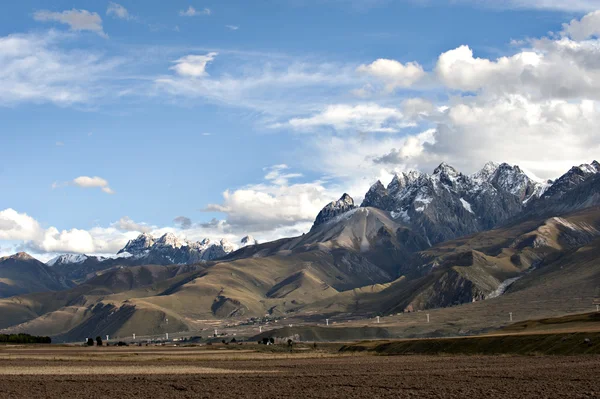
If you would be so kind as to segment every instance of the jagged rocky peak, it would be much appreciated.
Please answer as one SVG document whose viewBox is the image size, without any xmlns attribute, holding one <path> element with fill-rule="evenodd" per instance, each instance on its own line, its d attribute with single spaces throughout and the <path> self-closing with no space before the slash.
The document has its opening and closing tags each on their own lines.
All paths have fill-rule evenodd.
<svg viewBox="0 0 600 399">
<path fill-rule="evenodd" d="M 248 235 L 244 237 L 243 237 L 240 242 L 242 246 L 250 246 L 255 245 L 259 242 L 256 241 L 252 235 Z"/>
<path fill-rule="evenodd" d="M 155 243 L 154 237 L 146 233 L 142 233 L 138 237 L 134 239 L 129 241 L 124 248 L 119 251 L 118 254 L 125 253 L 125 252 L 129 253 L 133 255 L 141 253 L 151 248 Z"/>
<path fill-rule="evenodd" d="M 432 177 L 439 180 L 443 184 L 449 187 L 456 187 L 460 183 L 459 181 L 464 179 L 463 175 L 455 169 L 455 168 L 444 162 L 442 162 L 434 171 Z"/>
<path fill-rule="evenodd" d="M 345 192 L 338 201 L 334 201 L 325 206 L 320 212 L 317 217 L 314 223 L 313 227 L 325 223 L 338 216 L 356 208 L 353 198 L 346 193 Z"/>
<path fill-rule="evenodd" d="M 500 166 L 498 162 L 489 161 L 484 165 L 482 169 L 472 175 L 471 174 L 471 179 L 475 182 L 480 183 L 489 181 L 495 173 Z"/>
<path fill-rule="evenodd" d="M 180 248 L 184 246 L 187 246 L 187 242 L 183 240 L 180 240 L 175 234 L 171 233 L 166 233 L 157 240 L 156 239 L 155 245 L 158 246 L 176 248 Z"/>
<path fill-rule="evenodd" d="M 560 197 L 565 193 L 590 177 L 600 173 L 600 164 L 595 160 L 590 164 L 583 164 L 578 166 L 574 166 L 566 173 L 556 180 L 548 190 L 544 193 L 543 198 L 549 198 L 553 197 L 555 198 Z"/>
<path fill-rule="evenodd" d="M 392 180 L 389 184 L 387 188 L 388 192 L 392 195 L 394 195 L 416 182 L 424 176 L 421 172 L 413 170 L 408 171 L 410 172 L 403 172 L 399 174 L 395 174 Z"/>
<path fill-rule="evenodd" d="M 382 209 L 385 208 L 387 199 L 388 191 L 379 179 L 377 182 L 371 186 L 369 190 L 366 194 L 361 206 L 364 207 L 370 206 Z"/>
<path fill-rule="evenodd" d="M 536 183 L 523 172 L 517 165 L 513 166 L 503 162 L 497 169 L 490 180 L 490 183 L 500 190 L 510 193 L 514 195 L 523 201 L 530 197 L 536 192 Z"/>
</svg>

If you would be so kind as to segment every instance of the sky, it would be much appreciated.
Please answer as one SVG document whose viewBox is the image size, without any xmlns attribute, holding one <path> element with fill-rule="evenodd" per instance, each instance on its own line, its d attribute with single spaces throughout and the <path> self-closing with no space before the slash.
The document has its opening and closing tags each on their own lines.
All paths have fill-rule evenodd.
<svg viewBox="0 0 600 399">
<path fill-rule="evenodd" d="M 515 163 L 539 179 L 555 178 L 573 166 L 596 159 L 600 144 L 600 0 L 258 0 L 182 1 L 25 0 L 4 4 L 0 24 L 0 256 L 24 250 L 45 261 L 61 253 L 113 254 L 142 232 L 160 235 L 170 231 L 189 240 L 226 238 L 235 244 L 248 233 L 260 241 L 306 233 L 320 208 L 347 192 L 358 201 L 378 178 L 386 184 L 395 173 L 412 169 L 428 172 L 445 161 L 464 173 L 473 173 L 489 161 Z"/>
</svg>

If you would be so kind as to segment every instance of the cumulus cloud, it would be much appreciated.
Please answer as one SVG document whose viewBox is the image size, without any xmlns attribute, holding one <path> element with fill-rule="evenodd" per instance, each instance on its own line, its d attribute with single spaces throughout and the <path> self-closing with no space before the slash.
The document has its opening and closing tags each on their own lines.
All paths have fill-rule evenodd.
<svg viewBox="0 0 600 399">
<path fill-rule="evenodd" d="M 0 240 L 28 240 L 39 235 L 41 228 L 38 222 L 27 214 L 19 213 L 13 209 L 11 208 L 0 211 Z"/>
<path fill-rule="evenodd" d="M 376 78 L 384 82 L 386 90 L 390 92 L 398 88 L 404 88 L 411 87 L 425 76 L 426 74 L 421 65 L 415 62 L 411 62 L 403 64 L 395 60 L 385 59 L 379 59 L 367 65 L 365 64 L 361 65 L 357 68 L 357 72 L 366 74 Z"/>
<path fill-rule="evenodd" d="M 47 22 L 57 22 L 68 25 L 72 31 L 89 31 L 94 32 L 103 37 L 108 37 L 103 30 L 102 21 L 101 17 L 96 12 L 92 12 L 85 10 L 72 9 L 61 12 L 53 12 L 46 10 L 41 10 L 34 13 L 34 18 L 36 21 Z"/>
<path fill-rule="evenodd" d="M 541 64 L 542 55 L 532 52 L 525 52 L 509 57 L 502 57 L 495 61 L 473 57 L 473 51 L 465 45 L 444 53 L 439 57 L 436 68 L 437 75 L 448 88 L 470 91 L 478 90 L 484 87 L 498 83 L 502 85 L 512 85 L 520 83 L 522 77 L 527 77 L 523 74 Z"/>
<path fill-rule="evenodd" d="M 600 108 L 596 102 L 588 100 L 572 102 L 562 100 L 532 101 L 521 94 L 491 99 L 477 99 L 470 102 L 461 102 L 451 106 L 444 121 L 438 125 L 434 137 L 436 142 L 425 146 L 425 152 L 430 160 L 448 159 L 467 171 L 473 171 L 492 157 L 491 150 L 494 158 L 523 166 L 543 178 L 554 178 L 565 172 L 573 165 L 594 159 L 600 149 L 600 138 L 597 127 L 600 122 Z M 420 160 L 427 164 L 426 159 Z"/>
<path fill-rule="evenodd" d="M 574 18 L 570 23 L 563 24 L 563 34 L 569 36 L 573 39 L 579 41 L 587 39 L 591 37 L 598 37 L 600 34 L 600 11 L 595 11 L 588 14 L 579 20 Z"/>
<path fill-rule="evenodd" d="M 405 127 L 413 125 L 405 121 L 404 117 L 401 111 L 395 108 L 383 107 L 374 103 L 355 105 L 342 104 L 336 105 L 329 105 L 322 112 L 306 118 L 296 118 L 290 119 L 285 125 L 277 124 L 273 127 L 283 127 L 287 126 L 297 130 L 313 130 L 317 128 L 330 128 L 338 132 L 351 130 L 355 132 L 376 133 L 394 133 Z"/>
<path fill-rule="evenodd" d="M 223 193 L 223 202 L 219 204 L 209 204 L 204 211 L 225 213 L 228 225 L 235 229 L 250 232 L 260 231 L 265 232 L 284 227 L 289 228 L 299 224 L 310 225 L 323 206 L 340 195 L 336 192 L 332 192 L 320 181 L 290 184 L 289 179 L 298 177 L 298 174 L 283 173 L 288 167 L 284 165 L 277 165 L 266 170 L 265 183 L 250 185 L 233 191 L 228 190 Z"/>
<path fill-rule="evenodd" d="M 100 177 L 94 176 L 96 177 L 81 176 L 74 179 L 72 183 L 76 186 L 84 188 L 100 188 L 104 192 L 108 194 L 114 194 L 114 192 L 109 186 L 108 181 Z"/>
<path fill-rule="evenodd" d="M 107 9 L 106 14 L 115 18 L 127 20 L 133 19 L 132 18 L 127 9 L 123 6 L 119 4 L 110 1 Z"/>
<path fill-rule="evenodd" d="M 211 15 L 212 11 L 208 8 L 206 8 L 199 10 L 198 10 L 191 6 L 189 6 L 187 10 L 181 10 L 179 13 L 180 16 L 189 17 L 200 16 L 204 16 Z"/>
<path fill-rule="evenodd" d="M 219 54 L 215 52 L 211 52 L 205 55 L 188 55 L 179 59 L 173 63 L 177 64 L 170 68 L 170 69 L 175 71 L 180 76 L 196 78 L 202 77 L 207 75 L 206 70 L 207 64 L 212 61 Z"/>
</svg>

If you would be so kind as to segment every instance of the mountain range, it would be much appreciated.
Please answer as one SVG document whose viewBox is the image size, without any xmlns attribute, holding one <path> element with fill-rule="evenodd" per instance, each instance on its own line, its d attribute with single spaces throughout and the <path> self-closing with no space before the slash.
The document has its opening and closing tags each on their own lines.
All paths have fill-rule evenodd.
<svg viewBox="0 0 600 399">
<path fill-rule="evenodd" d="M 375 182 L 359 207 L 347 193 L 320 211 L 310 231 L 303 235 L 260 244 L 248 236 L 239 249 L 224 241 L 190 243 L 169 233 L 157 239 L 145 233 L 129 243 L 112 259 L 67 254 L 44 264 L 36 264 L 22 254 L 10 258 L 8 262 L 37 272 L 23 275 L 17 291 L 4 291 L 12 297 L 0 300 L 0 327 L 8 331 L 27 331 L 73 340 L 96 334 L 150 334 L 165 332 L 164 319 L 169 318 L 168 332 L 201 329 L 201 320 L 242 319 L 261 316 L 310 318 L 340 315 L 372 315 L 466 306 L 479 310 L 502 303 L 529 301 L 550 286 L 545 295 L 554 301 L 551 308 L 538 307 L 531 314 L 562 314 L 573 311 L 599 294 L 600 270 L 595 263 L 600 256 L 600 165 L 597 161 L 574 167 L 555 181 L 537 182 L 515 165 L 489 163 L 475 174 L 465 175 L 443 162 L 431 175 L 415 171 L 396 175 L 388 186 Z M 27 275 L 53 275 L 46 284 L 27 287 Z M 6 275 L 0 261 L 0 283 Z"/>
<path fill-rule="evenodd" d="M 130 241 L 114 257 L 106 257 L 69 254 L 59 256 L 48 261 L 46 265 L 52 267 L 53 270 L 69 279 L 79 282 L 93 277 L 99 272 L 117 266 L 122 266 L 191 264 L 215 260 L 224 257 L 238 248 L 238 247 L 224 239 L 217 241 L 207 239 L 197 242 L 182 240 L 172 233 L 167 233 L 157 239 L 149 234 L 144 233 Z M 254 242 L 253 238 L 248 236 L 242 240 L 242 245 L 248 245 Z"/>
</svg>

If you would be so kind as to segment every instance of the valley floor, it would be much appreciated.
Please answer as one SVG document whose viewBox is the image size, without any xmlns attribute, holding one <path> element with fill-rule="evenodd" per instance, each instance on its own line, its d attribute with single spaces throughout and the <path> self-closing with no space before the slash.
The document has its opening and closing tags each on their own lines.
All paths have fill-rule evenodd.
<svg viewBox="0 0 600 399">
<path fill-rule="evenodd" d="M 595 355 L 562 357 L 557 356 L 377 356 L 366 354 L 339 354 L 335 346 L 299 347 L 294 354 L 285 353 L 283 348 L 258 348 L 253 344 L 233 349 L 216 346 L 212 348 L 136 347 L 119 348 L 13 347 L 0 348 L 0 398 L 30 398 L 34 397 L 57 398 L 230 398 L 241 397 L 282 398 L 388 398 L 457 398 L 470 397 L 525 398 L 535 397 L 594 398 L 600 395 L 597 378 L 600 372 L 600 357 Z"/>
</svg>

